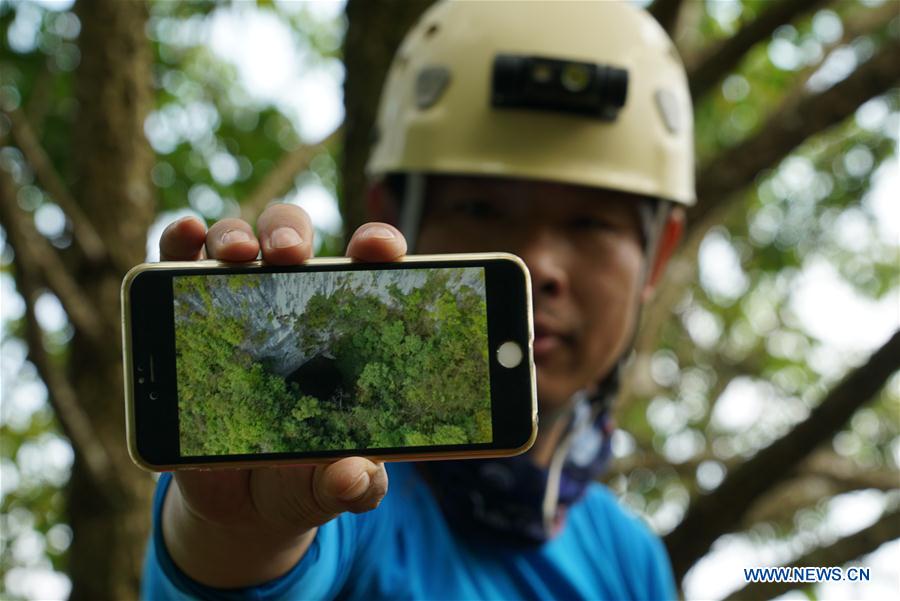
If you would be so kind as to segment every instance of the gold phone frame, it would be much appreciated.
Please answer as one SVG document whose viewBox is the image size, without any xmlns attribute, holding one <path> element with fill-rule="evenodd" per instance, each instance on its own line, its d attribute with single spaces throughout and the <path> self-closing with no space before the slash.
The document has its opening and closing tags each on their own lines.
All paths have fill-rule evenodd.
<svg viewBox="0 0 900 601">
<path fill-rule="evenodd" d="M 452 263 L 466 261 L 508 260 L 519 266 L 525 278 L 528 341 L 526 358 L 530 372 L 531 384 L 531 435 L 525 443 L 518 448 L 457 451 L 435 451 L 420 453 L 381 455 L 377 453 L 321 457 L 305 457 L 302 461 L 272 458 L 256 460 L 226 461 L 158 465 L 149 463 L 142 458 L 137 448 L 134 399 L 133 365 L 130 291 L 132 282 L 141 273 L 148 271 L 208 268 L 227 270 L 237 267 L 272 266 L 260 261 L 241 263 L 230 263 L 213 260 L 191 261 L 178 261 L 140 264 L 130 269 L 124 277 L 121 289 L 126 430 L 128 452 L 133 462 L 145 471 L 156 472 L 195 469 L 228 469 L 273 466 L 329 464 L 347 456 L 362 456 L 374 461 L 392 462 L 399 461 L 423 461 L 455 459 L 509 457 L 525 453 L 536 440 L 538 423 L 536 377 L 533 350 L 534 335 L 532 293 L 530 273 L 524 261 L 512 253 L 492 252 L 419 255 L 410 255 L 383 264 L 438 262 Z M 311 258 L 296 266 L 335 266 L 359 264 L 355 259 L 340 257 Z"/>
</svg>

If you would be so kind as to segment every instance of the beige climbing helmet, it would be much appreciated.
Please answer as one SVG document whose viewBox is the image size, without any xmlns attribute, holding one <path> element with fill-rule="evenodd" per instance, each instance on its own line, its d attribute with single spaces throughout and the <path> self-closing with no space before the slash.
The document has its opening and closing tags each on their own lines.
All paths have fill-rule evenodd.
<svg viewBox="0 0 900 601">
<path fill-rule="evenodd" d="M 377 117 L 375 145 L 366 170 L 373 178 L 393 173 L 442 173 L 527 178 L 613 189 L 690 205 L 695 201 L 691 102 L 684 68 L 669 37 L 648 13 L 626 2 L 608 1 L 442 1 L 428 10 L 405 38 L 389 70 Z"/>
</svg>

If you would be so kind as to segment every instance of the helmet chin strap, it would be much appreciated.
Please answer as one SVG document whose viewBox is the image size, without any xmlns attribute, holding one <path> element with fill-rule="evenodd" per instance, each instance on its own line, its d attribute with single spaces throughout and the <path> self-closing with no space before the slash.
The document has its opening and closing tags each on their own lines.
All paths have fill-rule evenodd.
<svg viewBox="0 0 900 601">
<path fill-rule="evenodd" d="M 542 515 L 545 531 L 551 532 L 557 520 L 560 486 L 563 470 L 575 442 L 590 432 L 603 412 L 608 411 L 617 392 L 619 365 L 618 363 L 610 376 L 604 379 L 600 390 L 591 398 L 584 389 L 575 393 L 569 402 L 570 422 L 564 434 L 553 453 L 548 468 L 547 484 L 542 503 Z"/>
<path fill-rule="evenodd" d="M 412 172 L 405 175 L 400 220 L 400 228 L 406 239 L 409 254 L 414 254 L 421 224 L 424 203 L 426 176 L 420 172 Z"/>
</svg>

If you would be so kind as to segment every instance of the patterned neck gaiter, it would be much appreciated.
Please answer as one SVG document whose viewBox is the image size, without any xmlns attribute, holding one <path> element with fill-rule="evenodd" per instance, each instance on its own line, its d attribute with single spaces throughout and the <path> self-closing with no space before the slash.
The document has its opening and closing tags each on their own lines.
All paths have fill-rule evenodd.
<svg viewBox="0 0 900 601">
<path fill-rule="evenodd" d="M 467 538 L 484 538 L 522 546 L 541 545 L 559 532 L 564 523 L 567 510 L 584 495 L 589 484 L 605 470 L 610 459 L 612 430 L 608 398 L 590 399 L 585 393 L 576 396 L 570 422 L 547 469 L 533 464 L 526 454 L 510 458 L 482 460 L 436 461 L 422 464 L 445 515 L 452 528 Z"/>
</svg>

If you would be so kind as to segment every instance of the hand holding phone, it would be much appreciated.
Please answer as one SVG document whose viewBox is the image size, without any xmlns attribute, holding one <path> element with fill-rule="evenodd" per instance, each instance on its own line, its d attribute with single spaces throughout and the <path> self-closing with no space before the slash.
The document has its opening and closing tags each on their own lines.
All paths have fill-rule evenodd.
<svg viewBox="0 0 900 601">
<path fill-rule="evenodd" d="M 312 259 L 299 266 L 272 266 L 259 261 L 240 265 L 216 261 L 139 264 L 123 280 L 125 383 L 129 451 L 136 464 L 149 470 L 329 463 L 340 457 L 359 455 L 386 460 L 424 460 L 511 456 L 528 450 L 536 434 L 536 394 L 531 350 L 533 335 L 528 271 L 522 259 L 506 253 L 416 255 L 391 262 L 365 263 L 344 258 Z"/>
<path fill-rule="evenodd" d="M 318 527 L 344 511 L 362 512 L 375 508 L 387 492 L 388 482 L 383 465 L 360 457 L 348 457 L 327 465 L 176 472 L 164 505 L 162 525 L 166 546 L 175 563 L 192 578 L 206 585 L 223 588 L 245 586 L 273 579 L 288 571 L 306 551 Z M 173 223 L 165 231 L 159 244 L 162 261 L 182 261 L 208 258 L 232 262 L 253 261 L 261 251 L 264 262 L 279 265 L 298 264 L 313 256 L 313 230 L 308 215 L 298 207 L 280 204 L 267 208 L 258 219 L 258 239 L 248 223 L 235 219 L 222 220 L 207 230 L 199 220 L 190 218 Z M 405 255 L 407 245 L 401 233 L 390 225 L 372 223 L 361 226 L 348 244 L 347 255 L 361 261 L 392 261 Z"/>
<path fill-rule="evenodd" d="M 161 258 L 182 261 L 168 269 L 161 265 L 140 266 L 130 273 L 123 288 L 126 313 L 126 385 L 129 397 L 129 442 L 134 460 L 150 470 L 231 465 L 253 469 L 178 472 L 164 507 L 163 529 L 168 549 L 182 569 L 201 582 L 215 586 L 239 586 L 276 577 L 298 561 L 320 525 L 343 511 L 364 511 L 375 507 L 386 492 L 387 478 L 381 465 L 353 453 L 393 460 L 512 455 L 528 449 L 537 431 L 528 273 L 520 259 L 507 254 L 402 258 L 407 245 L 399 231 L 386 224 L 365 224 L 353 236 L 346 252 L 356 263 L 319 262 L 293 267 L 311 256 L 312 230 L 305 212 L 290 205 L 274 205 L 259 218 L 259 240 L 245 221 L 224 219 L 206 232 L 198 220 L 183 220 L 168 227 L 161 241 Z M 207 257 L 236 265 L 185 262 L 203 257 L 204 244 Z M 283 467 L 293 461 L 323 464 L 317 467 Z M 255 259 L 261 248 L 264 265 L 239 265 Z M 367 266 L 364 261 L 397 264 Z"/>
</svg>

